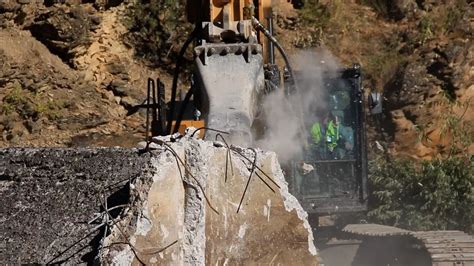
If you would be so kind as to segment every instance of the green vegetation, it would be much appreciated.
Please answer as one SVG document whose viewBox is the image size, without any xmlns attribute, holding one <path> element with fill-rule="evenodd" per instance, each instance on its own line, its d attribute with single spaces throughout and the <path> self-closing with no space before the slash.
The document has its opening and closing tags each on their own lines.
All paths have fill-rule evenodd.
<svg viewBox="0 0 474 266">
<path fill-rule="evenodd" d="M 441 126 L 441 134 L 450 136 L 450 146 L 446 154 L 430 161 L 417 161 L 386 156 L 379 156 L 370 163 L 370 171 L 369 182 L 371 186 L 370 210 L 368 214 L 369 219 L 375 222 L 403 227 L 414 230 L 435 230 L 456 229 L 474 233 L 474 155 L 468 153 L 468 147 L 474 143 L 473 126 L 463 121 L 463 116 L 467 112 L 470 102 L 461 103 L 448 103 L 447 110 L 443 118 L 445 123 Z M 420 141 L 430 141 L 422 127 L 419 128 Z M 461 115 L 455 115 L 454 108 L 458 108 L 464 111 Z"/>
<path fill-rule="evenodd" d="M 2 105 L 1 112 L 6 115 L 16 112 L 24 118 L 31 118 L 35 121 L 41 117 L 46 117 L 51 120 L 55 120 L 61 118 L 61 112 L 63 108 L 67 108 L 69 105 L 67 101 L 51 99 L 40 93 L 32 93 L 23 89 L 19 83 L 15 83 L 9 88 L 7 88 L 8 93 L 4 96 Z"/>
<path fill-rule="evenodd" d="M 385 41 L 385 45 L 376 50 L 372 53 L 368 53 L 363 60 L 364 71 L 368 74 L 368 78 L 376 78 L 380 81 L 377 87 L 383 87 L 383 84 L 386 84 L 395 74 L 399 67 L 406 63 L 409 59 L 407 56 L 403 55 L 399 52 L 397 47 L 400 43 L 396 36 L 391 36 Z"/>
<path fill-rule="evenodd" d="M 36 103 L 35 107 L 35 111 L 37 112 L 39 116 L 43 115 L 47 117 L 48 117 L 49 120 L 56 120 L 62 118 L 61 110 L 64 108 L 67 108 L 69 104 L 67 102 L 60 100 L 47 99 L 47 100 Z"/>
<path fill-rule="evenodd" d="M 422 45 L 423 44 L 427 42 L 427 41 L 433 37 L 433 22 L 430 16 L 424 16 L 420 21 L 418 26 L 419 28 L 420 36 Z"/>
<path fill-rule="evenodd" d="M 301 10 L 299 14 L 299 18 L 303 26 L 309 26 L 318 28 L 322 28 L 324 29 L 327 25 L 331 16 L 331 11 L 329 6 L 322 4 L 317 0 L 308 0 L 305 5 Z"/>
<path fill-rule="evenodd" d="M 325 3 L 321 3 L 315 0 L 310 0 L 299 13 L 298 25 L 300 34 L 293 44 L 297 47 L 302 48 L 316 47 L 322 44 L 329 48 L 334 55 L 339 58 L 346 64 L 350 64 L 357 60 L 362 64 L 366 79 L 370 80 L 380 88 L 390 80 L 402 64 L 407 61 L 406 55 L 403 55 L 399 52 L 402 40 L 397 31 L 393 32 L 389 32 L 386 27 L 374 27 L 374 25 L 381 22 L 372 14 L 367 14 L 366 10 L 362 8 L 356 8 L 341 1 L 332 1 Z M 388 4 L 384 1 L 365 1 L 363 4 L 369 5 L 379 9 L 383 13 L 388 13 Z"/>
<path fill-rule="evenodd" d="M 434 230 L 457 229 L 469 232 L 474 232 L 473 222 L 474 218 L 474 173 L 474 155 L 463 155 L 459 157 L 452 157 L 417 163 L 411 160 L 388 158 L 382 159 L 381 157 L 371 162 L 371 172 L 370 179 L 372 194 L 368 216 L 371 221 L 379 223 L 398 226 L 414 230 Z"/>
<path fill-rule="evenodd" d="M 28 99 L 20 84 L 15 82 L 10 89 L 10 91 L 4 96 L 3 100 L 2 109 L 2 113 L 7 114 L 7 115 L 17 110 L 20 115 L 28 116 L 27 112 L 31 109 L 29 103 Z"/>
<path fill-rule="evenodd" d="M 418 27 L 420 34 L 420 40 L 422 44 L 433 38 L 448 34 L 454 31 L 459 28 L 463 17 L 469 9 L 469 6 L 465 0 L 458 0 L 454 3 L 436 6 L 434 9 L 428 12 L 419 20 Z"/>
<path fill-rule="evenodd" d="M 134 2 L 123 22 L 130 32 L 125 36 L 125 40 L 134 47 L 138 57 L 143 58 L 153 65 L 158 65 L 162 66 L 167 65 L 173 62 L 182 44 L 189 34 L 191 30 L 191 24 L 186 22 L 185 11 L 185 0 L 139 0 Z"/>
<path fill-rule="evenodd" d="M 299 16 L 297 21 L 299 29 L 299 32 L 303 32 L 293 42 L 293 46 L 300 48 L 306 48 L 315 47 L 320 45 L 322 41 L 323 33 L 327 27 L 330 21 L 333 12 L 328 5 L 321 4 L 316 0 L 308 0 L 303 8 L 299 12 Z"/>
<path fill-rule="evenodd" d="M 406 62 L 417 56 L 412 50 L 427 44 L 432 40 L 436 40 L 465 29 L 462 24 L 468 21 L 466 17 L 469 6 L 466 0 L 457 0 L 447 3 L 428 3 L 417 6 L 418 10 L 416 14 L 407 16 L 407 23 L 398 25 L 390 20 L 398 11 L 397 6 L 393 1 L 379 0 L 360 0 L 360 4 L 372 7 L 376 14 L 367 11 L 359 5 L 344 3 L 340 0 L 323 2 L 315 0 L 308 0 L 304 8 L 300 11 L 296 26 L 298 33 L 297 38 L 293 43 L 296 47 L 303 48 L 316 47 L 323 44 L 331 50 L 343 63 L 348 64 L 357 60 L 362 64 L 367 79 L 380 88 L 392 79 L 397 70 Z"/>
<path fill-rule="evenodd" d="M 464 15 L 470 7 L 467 3 L 466 1 L 460 0 L 458 1 L 457 1 L 456 5 L 449 6 L 446 11 L 446 17 L 444 17 L 443 22 L 443 31 L 446 32 L 454 31 L 459 25 L 458 25 Z"/>
<path fill-rule="evenodd" d="M 448 156 L 453 156 L 457 154 L 468 154 L 468 147 L 474 143 L 474 125 L 470 124 L 463 120 L 464 116 L 469 110 L 471 103 L 471 99 L 464 102 L 457 101 L 453 103 L 449 102 L 447 103 L 448 105 L 447 112 L 443 113 L 444 123 L 441 128 L 441 135 L 448 135 L 451 137 L 450 142 L 451 143 L 449 151 Z M 457 116 L 454 110 L 456 108 L 462 109 L 462 114 Z"/>
</svg>

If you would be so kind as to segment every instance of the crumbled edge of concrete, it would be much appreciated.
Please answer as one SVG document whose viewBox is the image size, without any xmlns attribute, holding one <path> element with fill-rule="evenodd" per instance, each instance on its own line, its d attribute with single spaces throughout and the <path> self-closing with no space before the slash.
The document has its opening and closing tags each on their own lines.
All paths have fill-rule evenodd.
<svg viewBox="0 0 474 266">
<path fill-rule="evenodd" d="M 131 265 L 133 261 L 134 257 L 134 255 L 132 251 L 130 246 L 126 246 L 124 249 L 117 252 L 115 254 L 112 259 L 111 264 L 114 265 Z"/>
<path fill-rule="evenodd" d="M 317 250 L 314 244 L 314 240 L 313 231 L 308 221 L 308 215 L 299 202 L 289 191 L 287 182 L 278 160 L 276 153 L 271 151 L 264 151 L 255 147 L 255 151 L 260 155 L 257 159 L 257 164 L 269 157 L 271 163 L 270 168 L 275 180 L 280 187 L 280 192 L 285 208 L 289 212 L 295 210 L 299 219 L 303 221 L 303 225 L 308 232 L 308 249 L 311 255 L 317 256 Z M 222 147 L 222 143 L 216 141 L 212 142 L 200 140 L 194 140 L 209 146 L 209 152 L 214 150 L 210 148 L 215 148 Z M 249 158 L 253 158 L 254 154 L 252 151 L 247 148 L 233 146 Z M 248 167 L 235 167 L 234 170 L 239 170 L 241 175 L 248 175 L 249 173 Z M 241 162 L 247 166 L 246 160 Z M 249 167 L 252 163 L 248 163 Z M 206 158 L 212 157 L 210 156 Z"/>
<path fill-rule="evenodd" d="M 312 229 L 308 221 L 308 215 L 299 202 L 296 197 L 291 194 L 288 189 L 288 184 L 285 178 L 282 170 L 277 158 L 277 155 L 273 152 L 264 152 L 265 156 L 269 156 L 273 158 L 270 160 L 272 163 L 271 168 L 274 175 L 275 181 L 279 184 L 280 188 L 280 193 L 283 199 L 285 209 L 289 212 L 296 210 L 297 215 L 299 219 L 303 221 L 304 225 L 308 232 L 308 249 L 311 254 L 316 256 L 317 252 L 316 248 L 314 244 L 314 238 Z"/>
<path fill-rule="evenodd" d="M 188 187 L 185 191 L 185 209 L 184 224 L 185 236 L 183 245 L 184 257 L 184 263 L 190 265 L 205 265 L 206 245 L 206 204 L 203 193 L 199 188 L 198 181 L 203 188 L 206 188 L 207 180 L 209 176 L 209 160 L 214 152 L 212 142 L 185 137 L 182 140 L 185 146 L 185 163 L 193 170 L 191 174 L 197 179 L 197 183 L 189 174 L 184 177 Z"/>
<path fill-rule="evenodd" d="M 125 209 L 121 216 L 120 221 L 115 224 L 110 228 L 111 234 L 104 239 L 99 253 L 98 258 L 100 264 L 125 265 L 131 265 L 136 257 L 131 245 L 135 244 L 134 234 L 142 235 L 146 233 L 147 229 L 151 228 L 152 224 L 148 218 L 147 207 L 147 201 L 148 193 L 153 183 L 163 178 L 160 169 L 164 169 L 164 166 L 176 163 L 173 156 L 169 153 L 164 156 L 155 156 L 163 152 L 162 148 L 154 151 L 151 151 L 153 155 L 150 159 L 151 160 L 149 173 L 145 175 L 136 178 L 134 182 L 130 184 L 130 198 L 129 207 Z M 121 240 L 125 243 L 129 244 L 115 244 L 117 240 Z M 119 248 L 119 246 L 124 246 L 124 248 Z"/>
</svg>

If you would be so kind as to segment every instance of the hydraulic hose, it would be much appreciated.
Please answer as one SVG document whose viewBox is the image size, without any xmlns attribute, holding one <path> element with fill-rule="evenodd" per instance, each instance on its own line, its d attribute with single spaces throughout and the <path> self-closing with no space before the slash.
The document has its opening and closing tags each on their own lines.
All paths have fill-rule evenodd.
<svg viewBox="0 0 474 266">
<path fill-rule="evenodd" d="M 181 124 L 184 113 L 192 95 L 193 95 L 195 86 L 193 85 L 186 94 L 186 95 L 181 105 L 180 111 L 178 114 L 174 128 L 171 134 L 177 133 Z"/>
<path fill-rule="evenodd" d="M 276 39 L 265 27 L 258 19 L 253 16 L 252 17 L 252 22 L 253 26 L 256 30 L 261 32 L 276 46 L 279 51 L 285 62 L 285 65 L 290 75 L 292 81 L 297 89 L 299 89 L 298 88 L 293 70 L 290 64 L 288 57 L 286 53 L 282 47 Z"/>
<path fill-rule="evenodd" d="M 277 48 L 284 60 L 287 69 L 294 86 L 295 90 L 296 97 L 301 101 L 302 99 L 295 76 L 287 55 L 283 48 L 273 35 L 272 35 L 258 19 L 252 16 L 252 23 L 254 28 L 258 31 L 262 32 Z M 302 134 L 303 134 L 302 138 L 305 143 L 307 138 L 307 134 L 304 125 L 304 111 L 296 106 L 297 111 L 295 111 L 299 119 Z M 288 95 L 290 94 L 287 90 Z M 290 104 L 291 107 L 291 101 Z"/>
<path fill-rule="evenodd" d="M 186 41 L 183 45 L 180 51 L 178 56 L 174 73 L 173 78 L 172 87 L 171 98 L 170 111 L 168 117 L 167 127 L 166 130 L 166 134 L 171 134 L 172 127 L 172 123 L 174 116 L 176 98 L 177 90 L 177 85 L 181 66 L 184 55 L 187 49 L 194 39 L 196 35 L 196 27 L 195 29 L 190 35 Z"/>
<path fill-rule="evenodd" d="M 177 86 L 178 80 L 183 58 L 186 51 L 189 46 L 195 38 L 201 35 L 202 27 L 202 13 L 198 13 L 200 14 L 197 19 L 195 25 L 194 29 L 191 33 L 186 41 L 181 48 L 176 63 L 175 70 L 173 76 L 172 87 L 171 98 L 170 111 L 168 117 L 167 125 L 166 130 L 166 134 L 171 134 L 172 128 L 172 121 L 173 121 L 176 102 Z M 203 0 L 201 0 L 199 9 L 201 10 L 203 5 Z"/>
</svg>

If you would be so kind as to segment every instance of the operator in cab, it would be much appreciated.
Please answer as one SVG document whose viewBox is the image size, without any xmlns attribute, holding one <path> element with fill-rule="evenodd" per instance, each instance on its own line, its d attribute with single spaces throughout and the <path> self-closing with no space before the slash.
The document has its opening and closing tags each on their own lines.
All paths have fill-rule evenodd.
<svg viewBox="0 0 474 266">
<path fill-rule="evenodd" d="M 352 151 L 354 145 L 353 140 L 353 132 L 352 128 L 341 125 L 340 116 L 333 114 L 336 112 L 327 112 L 323 119 L 312 124 L 310 131 L 310 135 L 312 140 L 312 147 L 314 158 L 317 160 L 334 160 L 346 158 Z"/>
</svg>

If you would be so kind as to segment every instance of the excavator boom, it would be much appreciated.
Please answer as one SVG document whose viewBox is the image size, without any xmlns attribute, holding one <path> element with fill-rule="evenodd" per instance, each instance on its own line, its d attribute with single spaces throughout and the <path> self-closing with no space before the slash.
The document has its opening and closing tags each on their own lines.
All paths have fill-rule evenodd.
<svg viewBox="0 0 474 266">
<path fill-rule="evenodd" d="M 194 49 L 195 56 L 194 83 L 197 87 L 197 92 L 195 99 L 199 104 L 207 129 L 206 137 L 212 140 L 219 131 L 230 133 L 227 137 L 231 143 L 243 145 L 250 145 L 253 139 L 251 129 L 256 112 L 257 100 L 265 88 L 264 75 L 264 66 L 266 62 L 267 44 L 266 38 L 259 35 L 252 25 L 252 17 L 256 16 L 261 19 L 270 14 L 270 0 L 253 1 L 247 0 L 215 0 L 211 1 L 203 1 L 199 8 L 198 1 L 188 1 L 188 19 L 198 27 L 197 45 Z"/>
</svg>

